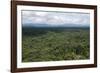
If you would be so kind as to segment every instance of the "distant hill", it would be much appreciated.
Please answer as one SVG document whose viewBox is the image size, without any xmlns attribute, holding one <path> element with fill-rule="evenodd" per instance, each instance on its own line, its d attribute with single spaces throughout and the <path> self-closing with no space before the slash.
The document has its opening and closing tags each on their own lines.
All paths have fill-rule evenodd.
<svg viewBox="0 0 100 73">
<path fill-rule="evenodd" d="M 24 24 L 21 26 L 26 27 L 69 27 L 67 28 L 74 27 L 80 27 L 85 28 L 83 27 L 88 28 L 89 28 L 89 24 L 83 24 L 85 25 L 79 24 L 68 24 L 58 25 L 54 25 L 42 24 Z"/>
</svg>

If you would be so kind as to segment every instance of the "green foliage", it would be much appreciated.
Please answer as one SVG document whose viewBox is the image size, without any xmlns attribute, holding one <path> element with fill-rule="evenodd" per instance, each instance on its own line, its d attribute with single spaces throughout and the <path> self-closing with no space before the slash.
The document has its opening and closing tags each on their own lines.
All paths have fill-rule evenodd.
<svg viewBox="0 0 100 73">
<path fill-rule="evenodd" d="M 28 62 L 45 61 L 50 61 L 67 60 L 76 60 L 85 59 L 89 59 L 89 47 L 90 49 L 89 44 L 90 46 L 89 41 L 89 29 L 64 29 L 66 28 L 62 29 L 42 29 L 44 28 L 39 29 L 29 28 L 31 29 L 25 28 L 23 29 L 22 42 L 22 61 L 24 62 Z"/>
</svg>

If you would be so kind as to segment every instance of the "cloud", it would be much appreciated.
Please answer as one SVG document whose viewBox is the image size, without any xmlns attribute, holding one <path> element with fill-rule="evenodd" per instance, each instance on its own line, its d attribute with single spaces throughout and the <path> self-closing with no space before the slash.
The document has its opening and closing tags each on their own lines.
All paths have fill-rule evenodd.
<svg viewBox="0 0 100 73">
<path fill-rule="evenodd" d="M 71 26 L 69 25 L 78 26 L 89 26 L 90 22 L 90 15 L 87 13 L 82 13 L 68 12 L 53 12 L 39 11 L 22 11 L 22 23 L 24 27 L 25 25 L 32 26 Z"/>
</svg>

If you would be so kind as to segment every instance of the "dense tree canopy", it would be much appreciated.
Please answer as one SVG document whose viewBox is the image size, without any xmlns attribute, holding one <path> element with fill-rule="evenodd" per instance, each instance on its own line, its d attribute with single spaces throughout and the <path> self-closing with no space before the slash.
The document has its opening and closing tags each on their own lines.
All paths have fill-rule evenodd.
<svg viewBox="0 0 100 73">
<path fill-rule="evenodd" d="M 89 51 L 90 47 L 89 40 L 89 29 L 80 29 L 76 28 L 68 29 L 66 28 L 62 29 L 58 28 L 60 29 L 47 29 L 41 28 L 43 29 L 37 28 L 39 29 L 29 28 L 23 28 L 22 41 L 22 61 L 24 62 L 28 62 L 45 61 L 51 61 L 68 60 L 73 60 L 88 59 L 89 57 L 89 53 L 90 55 Z"/>
</svg>

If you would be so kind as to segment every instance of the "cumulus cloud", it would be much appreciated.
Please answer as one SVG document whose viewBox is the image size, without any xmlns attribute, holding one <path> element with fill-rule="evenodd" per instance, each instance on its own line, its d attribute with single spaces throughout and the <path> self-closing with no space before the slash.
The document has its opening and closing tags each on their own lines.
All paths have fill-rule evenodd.
<svg viewBox="0 0 100 73">
<path fill-rule="evenodd" d="M 24 11 L 26 10 L 22 11 L 22 22 L 23 26 L 27 25 L 28 26 L 89 26 L 90 22 L 90 14 L 86 13 L 82 13 L 70 12 L 54 12 L 40 11 L 26 11 L 28 10 Z"/>
</svg>

